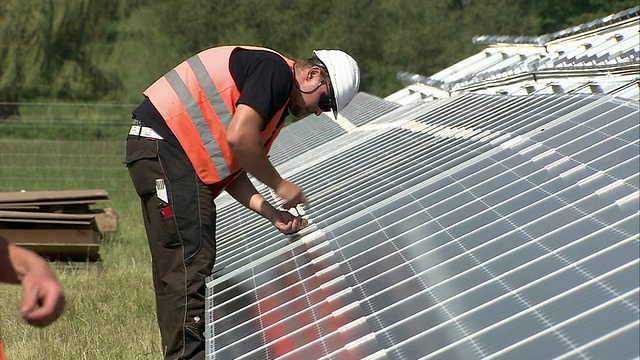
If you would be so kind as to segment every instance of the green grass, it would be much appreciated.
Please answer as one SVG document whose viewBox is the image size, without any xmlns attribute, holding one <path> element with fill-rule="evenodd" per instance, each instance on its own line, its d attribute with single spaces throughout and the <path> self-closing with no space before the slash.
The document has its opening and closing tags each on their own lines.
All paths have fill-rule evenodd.
<svg viewBox="0 0 640 360">
<path fill-rule="evenodd" d="M 139 203 L 122 162 L 124 157 L 124 141 L 129 122 L 125 118 L 117 127 L 119 140 L 97 139 L 90 136 L 77 136 L 74 141 L 56 139 L 52 140 L 0 138 L 0 191 L 94 189 L 107 189 L 111 201 L 97 204 L 91 207 L 112 207 L 119 215 L 119 232 L 105 234 L 100 247 L 101 267 L 89 266 L 72 269 L 55 269 L 65 289 L 67 304 L 62 317 L 50 327 L 38 329 L 25 325 L 17 310 L 22 291 L 19 286 L 0 284 L 0 328 L 7 358 L 11 360 L 108 359 L 158 359 L 162 357 L 159 335 L 156 322 L 149 253 L 140 214 Z M 83 127 L 76 127 L 75 132 L 86 134 Z M 66 129 L 67 133 L 74 133 L 74 129 Z"/>
<path fill-rule="evenodd" d="M 33 103 L 24 103 L 19 106 L 20 118 L 4 119 L 0 120 L 0 138 L 20 139 L 73 140 L 117 140 L 122 138 L 121 123 L 131 124 L 131 112 L 136 106 L 125 104 L 118 105 L 110 104 L 85 104 Z"/>
</svg>

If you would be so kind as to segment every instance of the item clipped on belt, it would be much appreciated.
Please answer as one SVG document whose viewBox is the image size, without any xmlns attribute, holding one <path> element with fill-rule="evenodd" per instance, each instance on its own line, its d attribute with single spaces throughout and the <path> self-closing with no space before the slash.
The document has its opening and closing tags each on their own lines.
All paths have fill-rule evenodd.
<svg viewBox="0 0 640 360">
<path fill-rule="evenodd" d="M 139 125 L 133 124 L 129 132 L 129 135 L 131 135 L 148 138 L 154 139 L 163 140 L 163 137 L 159 135 L 156 131 L 149 127 L 141 125 Z"/>
</svg>

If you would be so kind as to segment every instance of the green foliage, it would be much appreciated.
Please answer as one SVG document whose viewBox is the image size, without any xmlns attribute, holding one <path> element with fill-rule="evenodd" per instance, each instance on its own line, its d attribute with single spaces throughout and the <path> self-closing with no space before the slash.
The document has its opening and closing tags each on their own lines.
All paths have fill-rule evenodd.
<svg viewBox="0 0 640 360">
<path fill-rule="evenodd" d="M 428 76 L 480 50 L 470 42 L 475 35 L 541 35 L 593 20 L 637 5 L 635 0 L 429 0 L 354 0 L 348 1 L 274 0 L 267 2 L 256 0 L 219 1 L 197 0 L 113 0 L 107 1 L 73 0 L 3 0 L 0 6 L 0 101 L 29 101 L 37 97 L 72 101 L 139 102 L 143 89 L 171 68 L 200 50 L 221 44 L 253 44 L 271 47 L 293 58 L 307 57 L 315 48 L 337 48 L 347 51 L 359 61 L 362 71 L 362 90 L 382 97 L 402 87 L 395 74 L 400 71 L 409 71 Z"/>
<path fill-rule="evenodd" d="M 637 0 L 565 0 L 561 1 L 553 0 L 538 0 L 534 2 L 524 2 L 536 14 L 536 18 L 539 23 L 539 30 L 543 33 L 549 33 L 557 31 L 580 24 L 592 21 L 639 5 Z"/>
<path fill-rule="evenodd" d="M 118 87 L 119 83 L 111 81 L 109 74 L 98 66 L 99 59 L 108 55 L 100 50 L 114 39 L 112 26 L 123 13 L 121 6 L 127 1 L 55 0 L 4 0 L 1 8 L 0 25 L 0 35 L 3 40 L 0 44 L 0 58 L 4 59 L 0 66 L 0 101 L 5 101 L 13 94 L 21 100 L 27 100 L 39 97 L 66 100 L 97 100 L 112 89 Z"/>
</svg>

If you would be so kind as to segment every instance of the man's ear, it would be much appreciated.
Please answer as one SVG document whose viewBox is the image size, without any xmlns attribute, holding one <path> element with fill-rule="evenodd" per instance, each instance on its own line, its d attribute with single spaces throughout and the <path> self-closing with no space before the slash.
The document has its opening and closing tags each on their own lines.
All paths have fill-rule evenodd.
<svg viewBox="0 0 640 360">
<path fill-rule="evenodd" d="M 308 75 L 307 75 L 309 80 L 311 80 L 315 77 L 320 77 L 321 75 L 321 71 L 319 67 L 315 66 L 314 66 L 309 69 Z"/>
</svg>

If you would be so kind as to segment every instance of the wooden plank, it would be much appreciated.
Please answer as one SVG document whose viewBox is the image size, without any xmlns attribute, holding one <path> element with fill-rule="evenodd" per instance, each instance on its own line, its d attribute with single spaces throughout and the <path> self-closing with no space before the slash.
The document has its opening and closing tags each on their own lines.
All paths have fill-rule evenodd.
<svg viewBox="0 0 640 360">
<path fill-rule="evenodd" d="M 98 201 L 94 199 L 88 200 L 58 200 L 50 201 L 28 202 L 0 203 L 0 209 L 6 210 L 15 209 L 20 209 L 18 210 L 33 208 L 37 210 L 44 211 L 51 211 L 48 209 L 65 208 L 74 208 L 72 207 L 88 208 L 88 205 L 96 203 Z M 98 200 L 101 201 L 108 201 L 106 200 Z"/>
<path fill-rule="evenodd" d="M 40 224 L 45 225 L 43 224 L 60 225 L 69 225 L 90 226 L 93 222 L 82 221 L 66 220 L 44 219 L 39 220 L 35 221 L 32 219 L 4 219 L 0 217 L 0 228 L 3 227 L 3 223 L 11 222 L 15 226 L 30 224 L 32 226 L 35 224 Z"/>
<path fill-rule="evenodd" d="M 108 191 L 101 189 L 95 190 L 73 190 L 51 191 L 37 191 L 15 192 L 0 192 L 0 204 L 10 204 L 14 205 L 18 204 L 27 205 L 48 205 L 64 203 L 67 204 L 83 204 L 101 201 L 108 201 Z"/>
<path fill-rule="evenodd" d="M 57 213 L 47 213 L 27 211 L 14 211 L 0 210 L 0 221 L 6 221 L 8 222 L 22 220 L 32 220 L 37 223 L 40 220 L 79 221 L 83 221 L 89 224 L 93 221 L 95 216 L 92 214 L 79 214 Z"/>
<path fill-rule="evenodd" d="M 94 229 L 87 228 L 83 229 L 70 229 L 64 228 L 58 229 L 54 228 L 50 229 L 10 229 L 0 228 L 0 236 L 7 238 L 10 242 L 18 244 L 86 244 L 99 244 L 101 239 L 101 234 Z"/>
<path fill-rule="evenodd" d="M 54 244 L 32 243 L 19 243 L 18 245 L 35 252 L 44 257 L 49 261 L 66 262 L 82 262 L 84 261 L 95 262 L 100 260 L 99 249 L 99 245 L 95 244 L 84 244 L 80 245 L 74 244 Z"/>
<path fill-rule="evenodd" d="M 28 204 L 30 205 L 25 205 L 1 204 L 0 202 L 0 209 L 1 209 L 9 211 L 37 211 L 41 208 L 39 207 L 40 206 Z"/>
<path fill-rule="evenodd" d="M 95 216 L 95 220 L 99 230 L 103 233 L 108 232 L 116 232 L 118 229 L 118 214 L 113 208 L 109 208 L 93 210 L 92 209 L 91 214 Z"/>
</svg>

